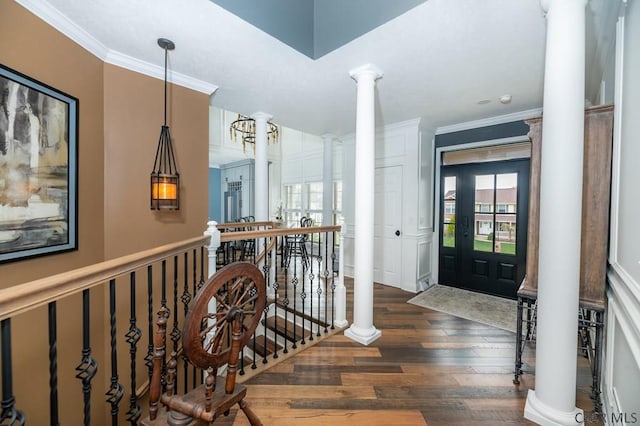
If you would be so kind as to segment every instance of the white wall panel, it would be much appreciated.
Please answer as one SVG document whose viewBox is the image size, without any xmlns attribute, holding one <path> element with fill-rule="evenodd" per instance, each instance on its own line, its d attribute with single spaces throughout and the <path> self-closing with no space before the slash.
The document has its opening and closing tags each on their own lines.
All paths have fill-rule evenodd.
<svg viewBox="0 0 640 426">
<path fill-rule="evenodd" d="M 610 424 L 640 423 L 640 224 L 638 220 L 640 208 L 640 199 L 637 188 L 640 180 L 640 169 L 637 164 L 640 153 L 638 138 L 640 131 L 640 82 L 637 77 L 640 73 L 640 3 L 630 0 L 626 5 L 626 10 L 619 19 L 616 37 L 615 74 L 615 94 L 614 139 L 613 152 L 610 248 L 608 273 L 606 347 L 604 358 L 604 374 L 602 392 L 607 418 Z"/>
</svg>

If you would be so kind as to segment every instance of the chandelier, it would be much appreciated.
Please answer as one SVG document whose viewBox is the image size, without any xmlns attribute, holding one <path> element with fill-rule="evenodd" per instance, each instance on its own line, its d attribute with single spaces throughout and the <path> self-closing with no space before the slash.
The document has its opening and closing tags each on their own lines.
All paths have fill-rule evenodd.
<svg viewBox="0 0 640 426">
<path fill-rule="evenodd" d="M 255 153 L 256 128 L 255 119 L 239 114 L 238 113 L 238 118 L 230 124 L 230 136 L 233 141 L 237 141 L 238 137 L 241 138 L 243 146 L 243 152 L 246 152 L 246 144 L 253 144 L 253 148 Z M 279 138 L 279 129 L 273 122 L 269 121 L 267 123 L 267 143 L 277 143 Z"/>
</svg>

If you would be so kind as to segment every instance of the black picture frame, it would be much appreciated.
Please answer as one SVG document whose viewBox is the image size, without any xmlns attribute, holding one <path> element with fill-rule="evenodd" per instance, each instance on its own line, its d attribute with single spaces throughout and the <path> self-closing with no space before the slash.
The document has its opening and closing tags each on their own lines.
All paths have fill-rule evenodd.
<svg viewBox="0 0 640 426">
<path fill-rule="evenodd" d="M 79 100 L 74 97 L 27 76 L 0 63 L 0 263 L 59 253 L 77 249 L 78 129 Z"/>
</svg>

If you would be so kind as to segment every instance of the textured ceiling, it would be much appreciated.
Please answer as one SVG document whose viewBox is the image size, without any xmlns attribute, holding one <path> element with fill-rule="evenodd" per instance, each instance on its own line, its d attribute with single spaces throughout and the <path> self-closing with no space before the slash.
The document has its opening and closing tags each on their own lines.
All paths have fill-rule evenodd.
<svg viewBox="0 0 640 426">
<path fill-rule="evenodd" d="M 177 74 L 202 81 L 218 87 L 211 99 L 211 105 L 248 115 L 260 111 L 271 114 L 276 123 L 318 135 L 332 133 L 339 136 L 355 131 L 356 86 L 348 71 L 368 63 L 375 65 L 385 73 L 376 86 L 376 117 L 378 126 L 418 118 L 434 126 L 443 126 L 507 114 L 541 107 L 544 63 L 545 21 L 538 0 L 428 0 L 315 60 L 290 47 L 209 0 L 156 0 L 150 2 L 123 0 L 15 0 L 41 15 L 50 15 L 53 9 L 57 27 L 69 27 L 68 34 L 81 34 L 103 50 L 106 61 L 125 57 L 129 63 L 146 64 L 159 71 L 163 65 L 163 53 L 156 43 L 157 37 L 168 37 L 176 43 L 176 49 L 170 53 L 169 65 L 172 78 Z M 511 103 L 502 105 L 497 98 L 506 93 L 513 95 Z"/>
</svg>

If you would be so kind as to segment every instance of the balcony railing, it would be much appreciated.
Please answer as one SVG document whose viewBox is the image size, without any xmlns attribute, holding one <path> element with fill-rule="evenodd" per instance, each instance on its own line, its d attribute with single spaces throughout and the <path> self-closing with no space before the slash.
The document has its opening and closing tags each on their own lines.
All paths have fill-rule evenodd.
<svg viewBox="0 0 640 426">
<path fill-rule="evenodd" d="M 217 267 L 232 261 L 251 261 L 261 268 L 266 277 L 268 302 L 262 322 L 240 358 L 240 373 L 247 377 L 285 354 L 290 353 L 346 325 L 345 297 L 337 234 L 341 227 L 277 229 L 270 222 L 259 222 L 219 225 L 212 221 L 203 236 L 141 252 L 0 290 L 0 330 L 2 391 L 0 424 L 124 424 L 136 424 L 146 412 L 146 393 L 152 370 L 155 315 L 161 308 L 171 311 L 168 346 L 180 354 L 181 323 L 195 294 Z M 203 378 L 183 362 L 178 382 L 185 391 L 200 384 Z"/>
</svg>

